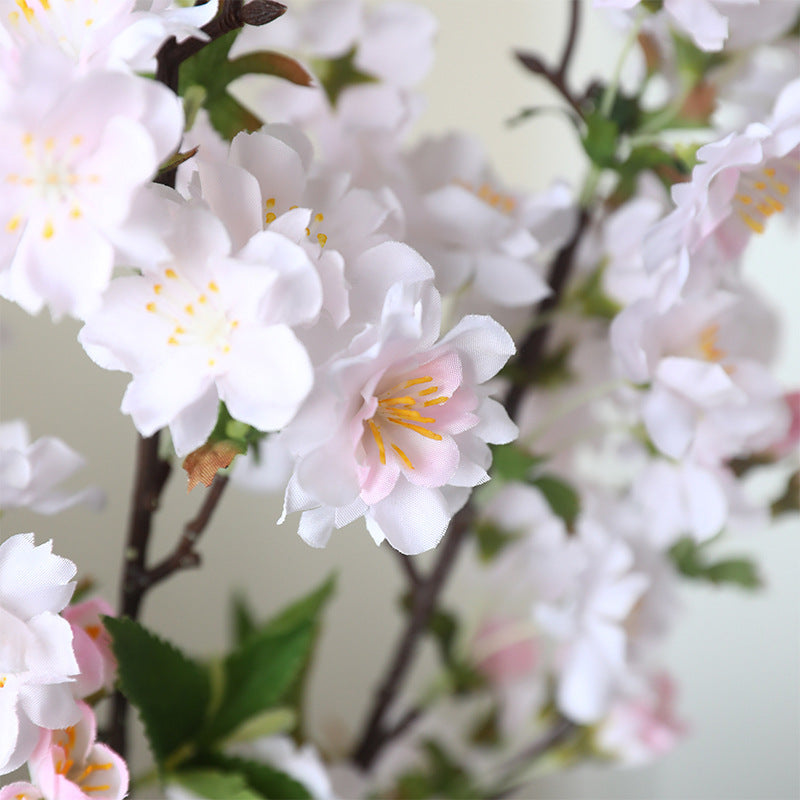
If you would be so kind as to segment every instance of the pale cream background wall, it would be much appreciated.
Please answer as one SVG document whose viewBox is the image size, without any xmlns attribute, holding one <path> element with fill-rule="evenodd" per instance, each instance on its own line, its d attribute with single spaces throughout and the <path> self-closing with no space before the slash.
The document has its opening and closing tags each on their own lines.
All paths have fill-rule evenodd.
<svg viewBox="0 0 800 800">
<path fill-rule="evenodd" d="M 683 592 L 684 619 L 665 649 L 664 661 L 679 679 L 682 711 L 691 721 L 693 734 L 678 750 L 654 767 L 622 773 L 587 768 L 541 781 L 533 789 L 536 797 L 762 799 L 784 800 L 798 795 L 800 635 L 800 538 L 797 523 L 786 523 L 731 544 L 731 550 L 756 554 L 769 582 L 768 590 L 756 596 L 692 587 Z M 359 523 L 337 535 L 325 551 L 310 550 L 289 525 L 274 527 L 279 503 L 231 490 L 201 545 L 206 566 L 177 576 L 153 592 L 144 608 L 144 622 L 196 654 L 210 654 L 225 644 L 226 602 L 231 587 L 242 587 L 264 613 L 313 586 L 333 569 L 339 570 L 339 590 L 329 614 L 311 690 L 311 724 L 330 748 L 343 747 L 357 725 L 399 627 L 394 603 L 402 584 L 391 553 L 375 547 Z M 34 529 L 38 540 L 54 538 L 56 552 L 71 557 L 114 598 L 132 469 L 134 429 L 117 411 L 126 377 L 97 369 L 74 341 L 78 326 L 68 320 L 53 326 L 46 317 L 34 319 L 3 302 L 1 323 L 13 339 L 0 353 L 2 418 L 26 417 L 35 436 L 59 435 L 89 459 L 81 480 L 100 484 L 109 494 L 109 504 L 102 515 L 78 508 L 52 518 L 11 511 L 2 518 L 2 537 Z M 559 0 L 427 0 L 442 21 L 437 67 L 427 84 L 429 111 L 422 128 L 433 132 L 464 125 L 485 141 L 507 181 L 542 190 L 558 174 L 577 182 L 581 173 L 580 153 L 566 123 L 553 116 L 508 132 L 502 123 L 523 105 L 555 101 L 549 91 L 516 68 L 508 56 L 512 46 L 525 46 L 555 57 L 560 49 L 567 2 Z M 778 223 L 755 245 L 748 267 L 782 309 L 792 332 L 778 371 L 790 385 L 800 385 L 800 338 L 797 321 L 800 278 L 797 267 L 797 234 Z M 610 71 L 619 43 L 607 26 L 588 16 L 574 73 L 576 80 Z M 181 475 L 174 475 L 156 525 L 154 557 L 167 550 L 199 503 L 197 492 L 187 497 Z M 134 761 L 144 763 L 144 746 L 139 742 Z"/>
</svg>

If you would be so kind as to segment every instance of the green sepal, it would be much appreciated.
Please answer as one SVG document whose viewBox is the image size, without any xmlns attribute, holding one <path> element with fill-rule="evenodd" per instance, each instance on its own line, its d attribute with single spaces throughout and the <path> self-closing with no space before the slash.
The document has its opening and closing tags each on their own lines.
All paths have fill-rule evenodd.
<svg viewBox="0 0 800 800">
<path fill-rule="evenodd" d="M 202 728 L 210 699 L 210 681 L 208 672 L 203 666 L 189 658 L 174 646 L 147 630 L 142 625 L 127 618 L 103 617 L 103 623 L 111 636 L 113 650 L 118 663 L 118 674 L 121 691 L 138 710 L 156 763 L 161 768 L 191 756 L 198 731 Z"/>
<path fill-rule="evenodd" d="M 545 474 L 535 477 L 530 483 L 541 491 L 553 512 L 565 522 L 568 528 L 572 528 L 580 512 L 580 497 L 574 488 L 561 479 L 551 474 Z"/>
<path fill-rule="evenodd" d="M 376 78 L 357 69 L 354 62 L 355 47 L 341 57 L 334 59 L 312 59 L 312 67 L 327 95 L 331 105 L 335 105 L 342 91 L 349 86 L 378 82 Z"/>
<path fill-rule="evenodd" d="M 485 563 L 492 561 L 506 547 L 521 538 L 521 534 L 505 530 L 488 520 L 484 520 L 475 525 L 474 531 L 480 559 Z"/>
<path fill-rule="evenodd" d="M 603 168 L 616 166 L 616 154 L 619 141 L 619 127 L 614 121 L 605 117 L 599 111 L 595 111 L 585 117 L 586 131 L 581 141 L 585 151 L 594 165 Z"/>
<path fill-rule="evenodd" d="M 492 454 L 492 477 L 507 481 L 528 481 L 537 466 L 543 463 L 544 458 L 530 453 L 524 450 L 515 443 L 496 445 L 491 446 Z"/>
<path fill-rule="evenodd" d="M 687 577 L 708 581 L 714 584 L 732 584 L 748 589 L 755 589 L 760 587 L 762 583 L 755 564 L 745 558 L 730 558 L 711 563 L 707 559 L 705 549 L 709 543 L 699 544 L 690 538 L 686 537 L 675 543 L 669 551 L 669 555 L 678 571 Z"/>
</svg>

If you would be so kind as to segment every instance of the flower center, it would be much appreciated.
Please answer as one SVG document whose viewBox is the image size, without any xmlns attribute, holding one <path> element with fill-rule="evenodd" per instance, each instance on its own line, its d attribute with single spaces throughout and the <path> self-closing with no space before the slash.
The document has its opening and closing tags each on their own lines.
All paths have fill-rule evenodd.
<svg viewBox="0 0 800 800">
<path fill-rule="evenodd" d="M 305 234 L 311 240 L 315 240 L 322 249 L 327 242 L 327 235 L 319 231 L 324 219 L 323 213 L 317 213 L 312 216 L 308 227 L 305 228 Z M 277 219 L 276 206 L 277 202 L 275 197 L 270 197 L 265 202 L 264 223 L 265 227 L 268 226 Z M 289 211 L 296 209 L 298 205 L 293 205 L 288 208 Z"/>
<path fill-rule="evenodd" d="M 426 438 L 438 441 L 442 441 L 442 436 L 430 427 L 436 423 L 436 418 L 432 415 L 436 406 L 446 403 L 450 398 L 439 394 L 441 387 L 434 385 L 431 375 L 407 379 L 378 396 L 378 406 L 373 416 L 366 423 L 377 445 L 381 464 L 386 464 L 387 445 L 403 465 L 409 469 L 415 468 L 409 457 L 394 440 L 401 431 L 407 430 Z"/>
<path fill-rule="evenodd" d="M 476 188 L 471 182 L 458 179 L 456 184 L 467 190 L 484 202 L 504 214 L 510 214 L 516 209 L 516 201 L 514 197 L 497 192 L 489 183 L 485 182 Z"/>
<path fill-rule="evenodd" d="M 226 313 L 215 300 L 221 290 L 213 280 L 207 283 L 205 289 L 199 291 L 192 283 L 180 278 L 172 268 L 165 270 L 165 283 L 156 283 L 151 287 L 156 298 L 146 303 L 146 310 L 151 313 L 158 314 L 169 321 L 172 328 L 166 343 L 171 346 L 200 346 L 210 351 L 208 366 L 216 366 L 217 358 L 230 352 L 230 335 L 239 325 L 238 320 L 229 320 Z"/>
<path fill-rule="evenodd" d="M 782 161 L 769 164 L 759 170 L 741 175 L 737 191 L 733 200 L 733 209 L 746 226 L 756 234 L 764 233 L 766 220 L 775 213 L 784 211 L 786 197 L 790 191 L 791 178 L 788 174 L 791 163 L 795 163 L 800 169 L 800 160 L 790 157 Z"/>
</svg>

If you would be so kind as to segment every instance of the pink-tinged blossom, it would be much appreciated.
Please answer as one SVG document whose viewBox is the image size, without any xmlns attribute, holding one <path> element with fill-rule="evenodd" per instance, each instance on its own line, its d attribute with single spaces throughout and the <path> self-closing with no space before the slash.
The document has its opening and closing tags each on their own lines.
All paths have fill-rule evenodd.
<svg viewBox="0 0 800 800">
<path fill-rule="evenodd" d="M 73 492 L 59 488 L 62 482 L 85 465 L 84 459 L 59 439 L 52 437 L 42 437 L 31 443 L 26 423 L 20 419 L 0 424 L 0 509 L 24 507 L 43 514 L 52 514 L 79 503 L 85 503 L 96 509 L 100 508 L 104 501 L 104 495 L 96 486 Z"/>
<path fill-rule="evenodd" d="M 790 419 L 789 427 L 784 437 L 773 443 L 768 447 L 768 452 L 777 458 L 782 458 L 800 452 L 800 391 L 795 391 L 784 394 L 784 401 L 789 411 Z"/>
<path fill-rule="evenodd" d="M 349 351 L 320 370 L 315 390 L 284 436 L 298 463 L 286 493 L 285 512 L 303 511 L 298 533 L 314 546 L 325 546 L 332 530 L 365 515 L 369 531 L 378 544 L 385 538 L 399 551 L 412 554 L 433 548 L 443 535 L 454 511 L 467 499 L 469 488 L 487 480 L 491 455 L 487 444 L 513 440 L 517 430 L 502 408 L 481 385 L 495 375 L 515 349 L 508 333 L 489 317 L 466 317 L 439 341 L 439 303 L 435 294 L 409 305 L 406 288 L 399 283 L 388 293 L 380 325 L 370 327 L 354 340 Z M 429 268 L 415 251 L 396 243 L 387 243 L 367 252 L 375 263 L 394 262 L 395 270 L 406 263 L 412 271 Z"/>
<path fill-rule="evenodd" d="M 121 757 L 107 746 L 96 742 L 96 720 L 90 706 L 79 702 L 80 718 L 76 723 L 61 729 L 44 731 L 29 762 L 29 767 L 32 779 L 41 790 L 45 800 L 122 800 L 128 792 L 129 776 L 127 766 Z"/>
<path fill-rule="evenodd" d="M 671 192 L 677 208 L 652 229 L 645 246 L 647 268 L 653 269 L 684 247 L 693 259 L 703 247 L 730 261 L 739 257 L 753 234 L 763 234 L 771 216 L 790 210 L 796 214 L 800 200 L 798 193 L 798 176 L 800 168 L 800 78 L 785 87 L 777 99 L 772 113 L 765 123 L 752 123 L 743 132 L 730 134 L 721 140 L 701 147 L 696 154 L 700 163 L 694 168 L 690 182 L 675 185 Z"/>
<path fill-rule="evenodd" d="M 0 293 L 33 314 L 47 304 L 55 317 L 66 313 L 80 318 L 95 307 L 110 278 L 114 264 L 114 241 L 124 226 L 136 193 L 152 179 L 161 161 L 179 145 L 183 119 L 179 98 L 157 82 L 118 72 L 94 72 L 75 78 L 71 64 L 57 52 L 27 51 L 20 69 L 20 79 L 11 85 L 12 98 L 3 110 L 0 134 L 4 145 L 0 153 L 0 178 L 4 187 L 0 202 Z"/>
<path fill-rule="evenodd" d="M 73 651 L 71 625 L 58 615 L 68 603 L 74 589 L 75 563 L 52 554 L 52 542 L 34 546 L 34 537 L 31 533 L 12 536 L 0 545 L 0 699 L 0 775 L 12 772 L 28 760 L 39 739 L 41 728 L 62 728 L 74 723 L 79 715 L 71 690 L 72 677 L 79 671 Z"/>
<path fill-rule="evenodd" d="M 86 698 L 102 690 L 109 691 L 113 688 L 117 669 L 117 662 L 112 650 L 111 639 L 101 620 L 101 616 L 114 616 L 114 611 L 106 601 L 101 598 L 92 598 L 66 608 L 62 613 L 62 617 L 68 621 L 72 629 L 74 650 L 79 669 L 79 673 L 72 687 L 73 692 L 77 698 Z"/>
<path fill-rule="evenodd" d="M 117 278 L 110 285 L 99 311 L 90 317 L 78 337 L 92 359 L 105 368 L 130 372 L 133 376 L 122 401 L 122 411 L 131 415 L 138 430 L 147 436 L 168 425 L 177 453 L 182 456 L 204 443 L 216 423 L 219 402 L 224 401 L 233 417 L 266 432 L 284 427 L 311 389 L 314 374 L 307 354 L 291 327 L 317 317 L 321 300 L 320 279 L 302 248 L 270 230 L 257 233 L 233 256 L 228 234 L 220 221 L 205 209 L 165 201 L 165 213 L 172 215 L 169 259 L 148 268 L 143 275 Z"/>
<path fill-rule="evenodd" d="M 0 788 L 0 800 L 45 800 L 41 790 L 36 786 L 27 782 L 14 782 L 4 787 Z"/>
<path fill-rule="evenodd" d="M 660 674 L 653 677 L 640 693 L 622 697 L 613 704 L 608 714 L 598 727 L 595 736 L 595 743 L 600 750 L 609 755 L 625 766 L 636 766 L 645 764 L 665 755 L 673 749 L 687 733 L 687 726 L 675 716 L 675 690 L 673 680 L 667 674 Z"/>
</svg>

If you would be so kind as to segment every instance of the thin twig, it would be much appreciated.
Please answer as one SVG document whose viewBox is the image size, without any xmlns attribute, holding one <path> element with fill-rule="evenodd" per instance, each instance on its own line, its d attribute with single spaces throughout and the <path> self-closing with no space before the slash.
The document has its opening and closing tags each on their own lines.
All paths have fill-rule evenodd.
<svg viewBox="0 0 800 800">
<path fill-rule="evenodd" d="M 538 55 L 522 51 L 515 51 L 514 55 L 529 71 L 542 77 L 550 83 L 578 114 L 582 119 L 584 112 L 580 102 L 569 87 L 567 80 L 567 72 L 570 65 L 580 26 L 580 0 L 572 0 L 570 10 L 570 21 L 567 35 L 561 58 L 557 68 L 550 67 Z"/>
<path fill-rule="evenodd" d="M 207 527 L 227 485 L 229 480 L 225 475 L 217 474 L 210 488 L 206 494 L 203 504 L 195 517 L 185 525 L 184 532 L 178 543 L 171 553 L 151 568 L 147 569 L 142 576 L 142 591 L 147 591 L 153 586 L 179 570 L 199 566 L 201 562 L 201 556 L 195 549 L 196 543 Z"/>
<path fill-rule="evenodd" d="M 528 768 L 539 758 L 545 754 L 552 748 L 567 739 L 579 727 L 573 722 L 561 716 L 556 723 L 539 739 L 534 742 L 510 760 L 505 771 L 507 776 L 503 782 L 510 779 L 521 770 Z M 502 800 L 514 794 L 526 785 L 527 780 L 510 786 L 490 796 L 489 800 Z"/>
<path fill-rule="evenodd" d="M 354 762 L 365 769 L 369 767 L 382 749 L 397 733 L 397 726 L 387 729 L 384 718 L 396 697 L 411 664 L 416 650 L 434 612 L 437 600 L 472 521 L 473 513 L 471 504 L 467 504 L 454 516 L 440 548 L 439 557 L 429 577 L 421 581 L 413 595 L 413 606 L 404 632 L 389 663 L 385 678 L 376 692 L 363 734 L 360 739 L 353 757 Z"/>
</svg>

